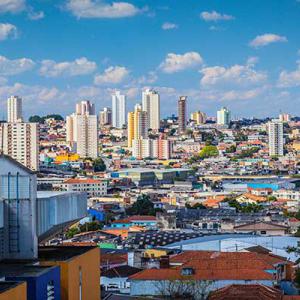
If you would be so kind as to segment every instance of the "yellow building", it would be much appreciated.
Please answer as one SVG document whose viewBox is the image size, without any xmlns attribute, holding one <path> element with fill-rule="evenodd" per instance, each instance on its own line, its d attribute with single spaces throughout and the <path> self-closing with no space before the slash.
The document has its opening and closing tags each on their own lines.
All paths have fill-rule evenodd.
<svg viewBox="0 0 300 300">
<path fill-rule="evenodd" d="M 128 135 L 128 147 L 131 148 L 132 146 L 132 141 L 134 138 L 134 112 L 129 112 L 128 115 L 128 129 L 127 127 Z"/>
<path fill-rule="evenodd" d="M 69 162 L 78 161 L 79 159 L 80 158 L 78 154 L 64 154 L 56 156 L 55 161 L 58 162 Z"/>
<path fill-rule="evenodd" d="M 61 300 L 100 300 L 100 251 L 98 247 L 80 246 L 56 246 L 52 247 L 40 247 L 38 255 L 41 265 L 58 265 L 61 269 Z"/>
<path fill-rule="evenodd" d="M 159 257 L 167 255 L 167 252 L 165 250 L 151 249 L 146 249 L 144 253 L 144 257 L 151 258 L 159 258 Z"/>
<path fill-rule="evenodd" d="M 132 143 L 134 139 L 139 139 L 143 138 L 144 139 L 148 137 L 148 117 L 146 112 L 141 110 L 142 109 L 141 105 L 137 104 L 136 106 L 135 104 L 135 108 L 134 112 L 129 112 L 128 115 L 128 147 L 131 148 L 133 144 L 134 143 Z"/>
<path fill-rule="evenodd" d="M 2 281 L 4 282 L 0 282 L 0 300 L 26 300 L 27 298 L 27 286 L 26 282 L 10 282 Z"/>
<path fill-rule="evenodd" d="M 205 123 L 207 118 L 206 114 L 200 111 L 197 111 L 191 114 L 191 120 L 192 120 L 198 125 L 203 124 Z"/>
</svg>

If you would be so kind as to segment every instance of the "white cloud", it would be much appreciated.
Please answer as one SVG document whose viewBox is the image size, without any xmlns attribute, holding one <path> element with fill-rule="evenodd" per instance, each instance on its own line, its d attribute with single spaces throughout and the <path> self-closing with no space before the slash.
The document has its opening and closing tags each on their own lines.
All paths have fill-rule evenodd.
<svg viewBox="0 0 300 300">
<path fill-rule="evenodd" d="M 157 72 L 151 71 L 149 72 L 145 75 L 142 76 L 132 83 L 140 85 L 147 84 L 151 84 L 157 81 L 158 77 L 156 73 Z"/>
<path fill-rule="evenodd" d="M 25 1 L 26 0 L 1 0 L 0 3 L 0 13 L 17 13 L 22 11 L 26 8 Z"/>
<path fill-rule="evenodd" d="M 203 20 L 207 22 L 214 21 L 214 22 L 221 21 L 227 21 L 235 19 L 234 16 L 230 15 L 222 14 L 215 11 L 212 11 L 210 12 L 205 11 L 201 13 L 200 16 Z"/>
<path fill-rule="evenodd" d="M 0 56 L 0 75 L 5 76 L 9 76 L 19 74 L 32 69 L 35 65 L 34 61 L 30 59 L 26 58 L 22 58 L 13 60 L 11 60 L 3 56 Z"/>
<path fill-rule="evenodd" d="M 201 85 L 205 86 L 209 86 L 219 84 L 224 84 L 224 83 L 248 85 L 262 82 L 266 80 L 267 76 L 265 72 L 257 71 L 253 69 L 251 65 L 234 65 L 228 68 L 219 66 L 207 67 L 199 71 L 203 74 L 201 81 Z"/>
<path fill-rule="evenodd" d="M 293 71 L 289 72 L 285 70 L 280 73 L 278 81 L 278 86 L 281 87 L 293 87 L 300 86 L 300 62 L 297 69 Z"/>
<path fill-rule="evenodd" d="M 255 98 L 262 94 L 264 90 L 264 88 L 256 88 L 258 89 L 242 90 L 231 90 L 226 92 L 221 95 L 220 100 L 223 101 L 242 100 L 247 100 Z"/>
<path fill-rule="evenodd" d="M 168 73 L 173 73 L 177 72 L 194 67 L 203 63 L 203 60 L 200 54 L 196 52 L 188 52 L 186 53 L 181 55 L 181 54 L 170 53 L 166 56 L 165 60 L 161 63 L 159 67 L 163 72 Z"/>
<path fill-rule="evenodd" d="M 5 39 L 11 38 L 15 38 L 17 35 L 17 30 L 16 26 L 8 23 L 0 23 L 0 41 L 7 40 Z"/>
<path fill-rule="evenodd" d="M 132 4 L 125 2 L 113 2 L 111 5 L 104 0 L 68 0 L 66 7 L 72 14 L 79 18 L 116 18 L 131 17 L 136 15 L 143 11 Z"/>
<path fill-rule="evenodd" d="M 277 34 L 268 33 L 266 34 L 260 35 L 255 37 L 249 44 L 252 47 L 257 48 L 262 47 L 268 45 L 272 43 L 281 42 L 286 42 L 288 41 L 286 37 L 284 36 L 277 35 Z"/>
<path fill-rule="evenodd" d="M 43 60 L 41 64 L 42 64 L 41 68 L 40 69 L 40 74 L 46 77 L 70 76 L 74 76 L 83 75 L 89 74 L 95 71 L 97 67 L 96 63 L 92 61 L 89 61 L 86 57 L 82 57 L 73 61 L 69 61 L 61 62 L 58 63 L 52 60 Z"/>
<path fill-rule="evenodd" d="M 28 13 L 28 17 L 29 19 L 34 21 L 42 19 L 46 16 L 45 15 L 43 11 L 36 11 L 38 12 L 34 11 L 31 7 L 31 9 L 29 9 Z"/>
<path fill-rule="evenodd" d="M 101 74 L 96 75 L 94 79 L 94 83 L 98 85 L 107 84 L 118 84 L 122 82 L 127 78 L 129 74 L 129 70 L 125 67 L 117 66 L 111 66 L 106 69 L 105 69 L 103 73 Z"/>
<path fill-rule="evenodd" d="M 168 30 L 177 29 L 178 27 L 178 25 L 174 23 L 166 22 L 162 24 L 162 29 L 164 30 Z"/>
<path fill-rule="evenodd" d="M 254 66 L 258 63 L 259 59 L 257 56 L 251 56 L 253 57 L 249 57 L 247 60 L 247 65 L 250 66 Z"/>
</svg>

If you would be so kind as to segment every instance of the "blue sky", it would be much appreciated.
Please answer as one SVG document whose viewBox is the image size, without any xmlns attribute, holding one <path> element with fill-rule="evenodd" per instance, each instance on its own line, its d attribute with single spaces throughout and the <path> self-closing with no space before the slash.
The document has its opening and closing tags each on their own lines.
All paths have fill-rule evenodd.
<svg viewBox="0 0 300 300">
<path fill-rule="evenodd" d="M 179 95 L 187 95 L 189 111 L 201 109 L 213 117 L 220 106 L 228 106 L 235 116 L 275 116 L 281 111 L 300 115 L 300 0 L 168 0 L 138 1 L 80 0 L 0 0 L 0 119 L 6 115 L 5 99 L 12 94 L 23 96 L 25 116 L 57 112 L 65 115 L 73 111 L 75 103 L 82 99 L 89 99 L 95 103 L 98 111 L 105 106 L 110 106 L 110 93 L 117 88 L 127 94 L 129 110 L 140 100 L 142 88 L 153 87 L 161 93 L 161 108 L 163 116 L 176 113 L 176 102 Z"/>
</svg>

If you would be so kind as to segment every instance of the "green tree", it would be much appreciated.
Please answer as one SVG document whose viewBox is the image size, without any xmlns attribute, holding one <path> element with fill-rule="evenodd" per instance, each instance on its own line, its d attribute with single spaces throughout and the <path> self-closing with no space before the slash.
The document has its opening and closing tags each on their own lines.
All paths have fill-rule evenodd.
<svg viewBox="0 0 300 300">
<path fill-rule="evenodd" d="M 93 162 L 92 164 L 94 172 L 104 172 L 106 170 L 106 166 L 102 158 L 96 158 Z"/>
<path fill-rule="evenodd" d="M 218 156 L 218 150 L 216 146 L 210 145 L 208 146 L 202 147 L 204 148 L 200 151 L 199 156 L 199 157 L 203 159 L 203 158 L 207 158 L 214 157 Z"/>
<path fill-rule="evenodd" d="M 151 201 L 149 196 L 144 194 L 143 194 L 139 196 L 138 195 L 137 201 L 130 207 L 126 209 L 126 214 L 129 215 L 152 215 L 154 216 L 158 210 L 154 209 L 154 205 Z"/>
</svg>

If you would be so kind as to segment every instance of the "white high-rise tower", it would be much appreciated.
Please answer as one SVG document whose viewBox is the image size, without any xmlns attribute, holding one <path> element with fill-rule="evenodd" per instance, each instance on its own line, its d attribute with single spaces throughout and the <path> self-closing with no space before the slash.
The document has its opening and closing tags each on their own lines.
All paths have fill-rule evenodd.
<svg viewBox="0 0 300 300">
<path fill-rule="evenodd" d="M 22 112 L 22 98 L 21 98 L 17 96 L 12 96 L 7 99 L 7 122 L 12 123 L 21 122 L 23 121 Z"/>
<path fill-rule="evenodd" d="M 92 104 L 88 101 L 82 101 L 76 105 L 76 112 L 66 118 L 67 142 L 70 142 L 80 157 L 86 157 L 97 158 L 98 154 L 98 120 L 95 111 L 94 104 Z"/>
<path fill-rule="evenodd" d="M 115 91 L 112 95 L 112 126 L 116 128 L 122 128 L 125 124 L 126 126 L 126 97 L 119 92 L 121 91 Z"/>
<path fill-rule="evenodd" d="M 283 155 L 284 147 L 283 127 L 283 123 L 279 120 L 272 120 L 272 121 L 268 123 L 268 128 L 269 148 L 269 155 L 272 156 L 281 156 Z"/>
<path fill-rule="evenodd" d="M 148 118 L 148 127 L 153 130 L 159 130 L 160 126 L 160 98 L 159 93 L 153 90 L 147 89 L 142 94 L 142 107 L 143 111 L 147 112 Z"/>
<path fill-rule="evenodd" d="M 219 125 L 223 125 L 228 126 L 230 124 L 231 118 L 231 113 L 226 107 L 222 107 L 217 113 L 217 124 Z"/>
</svg>

